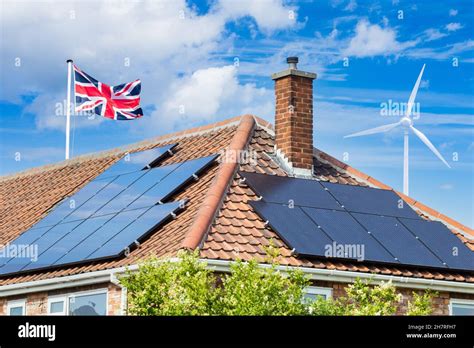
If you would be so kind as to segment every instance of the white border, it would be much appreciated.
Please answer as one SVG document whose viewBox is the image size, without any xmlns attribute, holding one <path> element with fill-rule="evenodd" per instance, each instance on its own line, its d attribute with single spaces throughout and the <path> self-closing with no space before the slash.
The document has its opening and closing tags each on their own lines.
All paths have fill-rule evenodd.
<svg viewBox="0 0 474 348">
<path fill-rule="evenodd" d="M 26 315 L 26 299 L 19 299 L 17 300 L 11 300 L 7 302 L 7 312 L 6 314 L 10 316 L 10 309 L 13 308 L 18 307 L 22 307 L 22 316 Z"/>
<path fill-rule="evenodd" d="M 451 316 L 453 315 L 452 308 L 453 304 L 468 305 L 470 305 L 474 307 L 474 300 L 466 299 L 462 299 L 452 298 L 450 299 L 449 308 L 449 315 Z"/>
</svg>

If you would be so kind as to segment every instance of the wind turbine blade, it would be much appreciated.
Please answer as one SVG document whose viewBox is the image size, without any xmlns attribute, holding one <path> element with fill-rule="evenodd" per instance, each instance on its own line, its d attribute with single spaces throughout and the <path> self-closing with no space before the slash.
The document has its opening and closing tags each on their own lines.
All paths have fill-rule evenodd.
<svg viewBox="0 0 474 348">
<path fill-rule="evenodd" d="M 412 126 L 410 126 L 410 128 L 420 139 L 442 162 L 449 168 L 451 168 L 450 166 L 443 157 L 438 151 L 435 147 L 430 141 L 423 133 Z"/>
<path fill-rule="evenodd" d="M 379 133 L 386 132 L 394 128 L 400 124 L 400 122 L 396 122 L 398 123 L 394 123 L 381 126 L 362 131 L 358 132 L 348 135 L 344 136 L 344 138 L 354 137 L 367 135 Z"/>
<path fill-rule="evenodd" d="M 418 89 L 421 82 L 421 80 L 425 67 L 426 64 L 424 64 L 419 75 L 414 87 L 409 98 L 408 104 L 407 107 L 407 114 L 405 114 L 409 117 L 411 116 L 411 112 L 414 104 Z"/>
</svg>

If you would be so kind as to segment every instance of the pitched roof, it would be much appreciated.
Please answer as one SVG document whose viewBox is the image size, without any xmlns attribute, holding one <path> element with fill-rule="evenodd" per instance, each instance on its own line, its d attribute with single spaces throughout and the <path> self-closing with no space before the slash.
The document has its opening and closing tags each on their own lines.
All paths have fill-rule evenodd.
<svg viewBox="0 0 474 348">
<path fill-rule="evenodd" d="M 189 204 L 182 213 L 153 234 L 127 257 L 39 271 L 0 278 L 0 285 L 57 277 L 129 265 L 151 255 L 160 257 L 173 256 L 182 248 L 200 248 L 202 257 L 214 259 L 228 260 L 257 258 L 264 261 L 264 247 L 272 243 L 280 249 L 280 262 L 287 265 L 388 274 L 410 277 L 474 282 L 474 274 L 451 271 L 437 271 L 416 267 L 370 265 L 360 262 L 306 259 L 295 257 L 274 231 L 265 225 L 247 202 L 255 198 L 255 194 L 245 185 L 239 184 L 238 170 L 286 176 L 287 174 L 272 157 L 274 145 L 272 125 L 254 116 L 246 115 L 210 125 L 159 137 L 123 148 L 77 158 L 69 161 L 25 171 L 21 173 L 0 178 L 0 195 L 2 202 L 0 209 L 0 244 L 6 244 L 44 217 L 49 209 L 66 196 L 73 194 L 126 153 L 138 151 L 178 142 L 174 155 L 165 160 L 162 165 L 180 162 L 217 153 L 226 149 L 225 154 L 235 154 L 247 148 L 256 154 L 256 163 L 239 165 L 233 160 L 226 161 L 224 156 L 195 182 L 176 194 L 175 199 L 190 198 Z M 366 185 L 384 188 L 390 187 L 316 149 L 314 155 L 314 175 L 320 180 L 353 185 Z M 403 198 L 423 217 L 442 221 L 474 251 L 474 242 L 464 235 L 474 235 L 474 231 L 408 197 Z"/>
</svg>

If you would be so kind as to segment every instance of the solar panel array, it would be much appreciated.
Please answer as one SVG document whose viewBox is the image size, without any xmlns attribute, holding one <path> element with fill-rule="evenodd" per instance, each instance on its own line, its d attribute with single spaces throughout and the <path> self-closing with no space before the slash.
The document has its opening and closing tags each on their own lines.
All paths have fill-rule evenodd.
<svg viewBox="0 0 474 348">
<path fill-rule="evenodd" d="M 261 199 L 250 203 L 253 208 L 297 255 L 309 257 L 328 257 L 327 250 L 335 245 L 350 246 L 363 246 L 365 261 L 462 270 L 474 270 L 474 253 L 442 223 L 424 220 L 405 202 L 394 191 L 366 187 L 322 182 L 314 180 L 293 178 L 242 172 L 241 176 Z M 342 258 L 356 259 L 355 255 L 343 255 Z"/>
<path fill-rule="evenodd" d="M 215 160 L 215 155 L 179 163 L 153 168 L 160 160 L 164 158 L 175 145 L 130 154 L 120 160 L 72 196 L 65 199 L 50 211 L 48 215 L 18 237 L 7 246 L 11 250 L 25 251 L 32 247 L 37 248 L 36 258 L 14 256 L 0 259 L 0 275 L 39 269 L 56 266 L 119 256 L 141 241 L 151 232 L 171 218 L 184 207 L 184 202 L 167 202 L 169 198 L 203 171 Z"/>
</svg>

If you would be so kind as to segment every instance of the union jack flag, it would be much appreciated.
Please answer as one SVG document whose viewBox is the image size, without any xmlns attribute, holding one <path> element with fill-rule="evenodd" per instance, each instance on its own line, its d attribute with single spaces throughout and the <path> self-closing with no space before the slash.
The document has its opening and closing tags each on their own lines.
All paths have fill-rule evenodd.
<svg viewBox="0 0 474 348">
<path fill-rule="evenodd" d="M 137 80 L 116 86 L 110 86 L 95 79 L 73 64 L 75 81 L 74 82 L 75 90 L 76 112 L 90 112 L 108 118 L 116 120 L 129 120 L 138 118 L 144 115 L 140 105 L 141 80 Z"/>
</svg>

